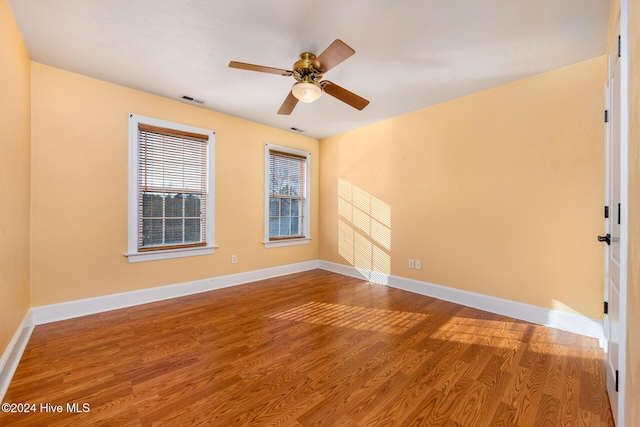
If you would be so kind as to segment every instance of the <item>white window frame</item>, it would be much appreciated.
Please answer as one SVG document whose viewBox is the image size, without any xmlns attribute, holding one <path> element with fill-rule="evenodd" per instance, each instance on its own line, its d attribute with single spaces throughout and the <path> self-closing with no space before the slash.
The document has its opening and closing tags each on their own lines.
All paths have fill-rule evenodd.
<svg viewBox="0 0 640 427">
<path fill-rule="evenodd" d="M 305 151 L 277 145 L 265 143 L 264 168 L 264 192 L 265 196 L 264 205 L 264 239 L 263 243 L 265 248 L 269 248 L 309 244 L 311 239 L 310 231 L 311 215 L 310 217 L 311 207 L 310 201 L 311 190 L 311 153 Z M 269 225 L 269 154 L 270 150 L 286 153 L 306 158 L 305 169 L 306 174 L 305 179 L 305 193 L 303 206 L 304 212 L 303 233 L 303 237 L 287 238 L 275 240 L 270 240 Z"/>
<path fill-rule="evenodd" d="M 130 263 L 166 259 L 212 254 L 217 247 L 214 243 L 215 233 L 215 132 L 195 127 L 134 114 L 129 114 L 129 121 L 128 206 L 128 250 L 125 254 Z M 193 133 L 204 134 L 208 136 L 208 152 L 206 216 L 206 227 L 205 236 L 206 246 L 148 251 L 138 251 L 138 235 L 139 231 L 138 210 L 138 129 L 139 124 L 143 124 L 158 127 Z"/>
</svg>

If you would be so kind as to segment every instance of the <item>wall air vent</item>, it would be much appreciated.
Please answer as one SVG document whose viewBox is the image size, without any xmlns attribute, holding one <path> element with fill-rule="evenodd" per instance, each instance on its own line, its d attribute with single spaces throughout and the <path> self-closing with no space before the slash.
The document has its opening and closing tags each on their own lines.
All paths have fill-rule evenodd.
<svg viewBox="0 0 640 427">
<path fill-rule="evenodd" d="M 204 104 L 204 101 L 202 100 L 191 97 L 192 96 L 183 95 L 182 98 L 183 100 L 194 103 L 200 104 Z"/>
</svg>

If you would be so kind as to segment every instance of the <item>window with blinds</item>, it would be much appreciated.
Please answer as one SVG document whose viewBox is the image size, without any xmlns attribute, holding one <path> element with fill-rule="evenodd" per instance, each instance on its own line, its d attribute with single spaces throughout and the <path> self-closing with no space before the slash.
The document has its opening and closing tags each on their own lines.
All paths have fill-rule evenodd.
<svg viewBox="0 0 640 427">
<path fill-rule="evenodd" d="M 129 114 L 129 162 L 128 223 L 127 256 L 130 263 L 191 256 L 213 254 L 215 249 L 214 234 L 215 144 L 215 133 L 209 130 L 138 115 Z"/>
<path fill-rule="evenodd" d="M 272 146 L 267 149 L 267 160 L 266 165 L 267 195 L 265 220 L 267 224 L 266 240 L 270 242 L 308 238 L 308 170 L 309 154 L 295 150 L 289 150 L 283 147 Z"/>
<path fill-rule="evenodd" d="M 181 248 L 206 245 L 207 157 L 207 148 L 208 135 L 179 131 L 171 129 L 138 124 L 138 247 L 140 251 Z"/>
</svg>

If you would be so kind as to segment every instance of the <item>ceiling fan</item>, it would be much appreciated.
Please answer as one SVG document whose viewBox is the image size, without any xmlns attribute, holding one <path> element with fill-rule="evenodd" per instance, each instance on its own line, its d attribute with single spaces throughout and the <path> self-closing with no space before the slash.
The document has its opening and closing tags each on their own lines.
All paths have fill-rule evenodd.
<svg viewBox="0 0 640 427">
<path fill-rule="evenodd" d="M 354 50 L 339 39 L 337 39 L 318 56 L 308 52 L 303 52 L 293 66 L 293 70 L 288 70 L 251 64 L 233 61 L 229 62 L 229 67 L 246 70 L 275 74 L 288 77 L 293 76 L 296 82 L 277 113 L 289 116 L 299 101 L 309 103 L 318 99 L 323 91 L 360 111 L 368 105 L 369 101 L 347 90 L 328 80 L 321 80 L 324 74 L 354 54 Z"/>
</svg>

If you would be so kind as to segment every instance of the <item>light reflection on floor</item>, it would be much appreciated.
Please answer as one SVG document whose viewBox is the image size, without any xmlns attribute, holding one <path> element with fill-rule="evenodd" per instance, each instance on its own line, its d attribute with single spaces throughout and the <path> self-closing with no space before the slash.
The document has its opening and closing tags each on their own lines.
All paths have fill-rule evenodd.
<svg viewBox="0 0 640 427">
<path fill-rule="evenodd" d="M 425 314 L 379 309 L 318 302 L 311 302 L 267 317 L 272 318 L 324 325 L 395 334 L 401 334 L 429 317 Z"/>
</svg>

